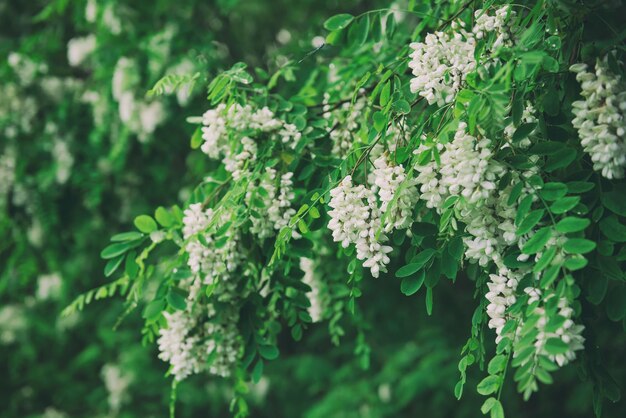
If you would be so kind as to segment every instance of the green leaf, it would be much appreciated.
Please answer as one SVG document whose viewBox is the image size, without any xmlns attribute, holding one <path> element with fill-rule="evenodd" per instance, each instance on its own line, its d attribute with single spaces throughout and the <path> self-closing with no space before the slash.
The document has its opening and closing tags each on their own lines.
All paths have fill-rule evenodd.
<svg viewBox="0 0 626 418">
<path fill-rule="evenodd" d="M 556 200 L 550 207 L 550 211 L 555 214 L 561 214 L 566 212 L 575 207 L 580 201 L 580 196 L 570 196 L 568 197 L 563 197 Z"/>
<path fill-rule="evenodd" d="M 348 26 L 354 20 L 354 16 L 349 14 L 345 13 L 343 14 L 339 14 L 331 17 L 324 22 L 324 28 L 330 31 L 340 30 Z"/>
<path fill-rule="evenodd" d="M 483 414 L 487 414 L 493 407 L 497 402 L 498 402 L 496 398 L 491 397 L 487 399 L 486 399 L 482 406 L 481 407 L 481 411 Z"/>
<path fill-rule="evenodd" d="M 138 230 L 144 233 L 150 233 L 154 231 L 158 228 L 156 223 L 153 218 L 148 215 L 140 215 L 134 219 L 134 224 Z"/>
<path fill-rule="evenodd" d="M 373 114 L 374 128 L 377 132 L 382 132 L 388 124 L 388 120 L 386 115 L 379 111 L 378 111 Z"/>
<path fill-rule="evenodd" d="M 626 194 L 622 191 L 611 191 L 609 192 L 605 192 L 601 194 L 601 200 L 603 205 L 608 209 L 616 214 L 623 216 L 626 216 Z"/>
<path fill-rule="evenodd" d="M 157 318 L 165 308 L 166 304 L 165 300 L 161 299 L 157 299 L 149 303 L 144 310 L 142 314 L 143 318 L 151 320 Z"/>
<path fill-rule="evenodd" d="M 576 150 L 568 147 L 561 150 L 549 156 L 548 157 L 544 166 L 544 171 L 551 172 L 557 170 L 557 169 L 566 167 L 573 162 L 576 158 Z"/>
<path fill-rule="evenodd" d="M 367 40 L 370 24 L 369 14 L 366 14 L 358 19 L 350 28 L 348 33 L 348 37 L 349 41 L 352 46 L 359 46 L 363 44 Z"/>
<path fill-rule="evenodd" d="M 105 266 L 104 273 L 106 277 L 110 277 L 118 268 L 121 264 L 124 258 L 123 254 L 109 260 Z"/>
<path fill-rule="evenodd" d="M 106 259 L 111 259 L 121 255 L 125 253 L 130 247 L 129 242 L 118 243 L 112 244 L 104 248 L 100 254 L 101 258 Z"/>
<path fill-rule="evenodd" d="M 427 287 L 426 290 L 426 295 L 425 299 L 426 309 L 428 316 L 432 315 L 433 305 L 433 288 L 431 287 Z"/>
<path fill-rule="evenodd" d="M 170 227 L 174 224 L 175 220 L 173 216 L 163 207 L 158 207 L 155 212 L 155 217 L 159 224 L 166 228 Z"/>
<path fill-rule="evenodd" d="M 202 131 L 200 127 L 198 127 L 194 132 L 193 136 L 192 136 L 190 141 L 190 145 L 192 149 L 196 149 L 200 147 L 204 141 L 202 137 Z"/>
<path fill-rule="evenodd" d="M 268 360 L 273 360 L 279 357 L 279 351 L 277 347 L 273 345 L 261 345 L 259 346 L 258 347 L 258 351 L 260 355 L 264 358 Z"/>
<path fill-rule="evenodd" d="M 534 254 L 542 250 L 551 237 L 552 235 L 552 231 L 550 227 L 544 227 L 536 232 L 525 244 L 522 249 L 522 253 L 527 254 Z"/>
<path fill-rule="evenodd" d="M 179 293 L 175 291 L 170 291 L 167 295 L 167 301 L 169 305 L 178 310 L 183 310 L 185 309 L 187 304 L 185 298 Z"/>
<path fill-rule="evenodd" d="M 561 233 L 565 233 L 578 232 L 584 230 L 590 224 L 590 220 L 585 218 L 571 217 L 565 217 L 559 221 L 556 225 L 555 229 Z"/>
<path fill-rule="evenodd" d="M 499 400 L 494 403 L 494 404 L 491 409 L 491 411 L 490 418 L 504 418 L 504 412 L 503 407 L 500 401 Z"/>
<path fill-rule="evenodd" d="M 571 254 L 584 254 L 590 252 L 596 248 L 596 243 L 590 240 L 582 238 L 569 238 L 563 246 L 563 250 Z"/>
<path fill-rule="evenodd" d="M 477 386 L 477 390 L 479 394 L 484 395 L 488 395 L 496 392 L 500 385 L 500 377 L 496 375 L 491 375 L 484 378 Z"/>
<path fill-rule="evenodd" d="M 525 219 L 521 222 L 516 231 L 516 235 L 520 236 L 525 234 L 532 230 L 543 217 L 545 213 L 545 210 L 541 209 L 531 211 Z"/>
<path fill-rule="evenodd" d="M 264 363 L 262 359 L 259 359 L 256 363 L 251 373 L 251 378 L 254 383 L 258 383 L 261 379 L 263 373 Z"/>
<path fill-rule="evenodd" d="M 556 200 L 563 197 L 567 194 L 568 190 L 567 186 L 563 183 L 557 182 L 549 182 L 545 183 L 539 193 L 545 200 L 552 201 Z"/>
<path fill-rule="evenodd" d="M 599 224 L 600 229 L 605 236 L 612 241 L 617 242 L 626 242 L 626 226 L 620 223 L 618 219 L 615 215 L 612 215 L 602 220 Z"/>
<path fill-rule="evenodd" d="M 381 91 L 379 99 L 380 103 L 380 106 L 384 108 L 388 103 L 390 99 L 391 95 L 391 82 L 388 80 L 383 86 L 382 90 Z"/>
<path fill-rule="evenodd" d="M 512 137 L 512 141 L 517 142 L 528 137 L 535 129 L 537 124 L 535 123 L 525 123 L 523 124 L 517 128 Z"/>
<path fill-rule="evenodd" d="M 145 235 L 143 234 L 135 231 L 131 231 L 129 232 L 125 232 L 117 234 L 111 237 L 111 241 L 117 242 L 122 241 L 133 241 L 141 238 Z"/>
<path fill-rule="evenodd" d="M 552 260 L 556 254 L 556 247 L 551 247 L 544 251 L 541 257 L 537 262 L 533 268 L 533 272 L 537 273 L 541 271 L 547 267 Z"/>
<path fill-rule="evenodd" d="M 435 250 L 431 249 L 426 249 L 420 253 L 416 255 L 412 258 L 410 263 L 404 266 L 397 270 L 395 276 L 401 278 L 406 277 L 412 275 L 423 267 L 432 257 L 436 252 Z"/>
<path fill-rule="evenodd" d="M 411 109 L 410 103 L 403 99 L 402 99 L 395 101 L 392 106 L 395 111 L 400 114 L 406 114 L 410 113 Z"/>
<path fill-rule="evenodd" d="M 405 296 L 410 296 L 416 293 L 421 287 L 424 282 L 425 275 L 425 271 L 421 269 L 421 271 L 404 278 L 401 283 L 401 291 Z"/>
<path fill-rule="evenodd" d="M 507 356 L 500 354 L 491 359 L 491 360 L 488 365 L 488 373 L 492 375 L 500 372 L 503 371 L 506 365 L 507 361 Z"/>
<path fill-rule="evenodd" d="M 569 349 L 569 345 L 563 341 L 559 338 L 549 338 L 546 342 L 544 347 L 546 351 L 550 354 L 555 355 L 562 354 L 566 353 Z"/>
<path fill-rule="evenodd" d="M 541 288 L 545 289 L 549 287 L 557 278 L 560 271 L 560 264 L 554 264 L 549 267 L 543 274 L 540 283 Z"/>
</svg>

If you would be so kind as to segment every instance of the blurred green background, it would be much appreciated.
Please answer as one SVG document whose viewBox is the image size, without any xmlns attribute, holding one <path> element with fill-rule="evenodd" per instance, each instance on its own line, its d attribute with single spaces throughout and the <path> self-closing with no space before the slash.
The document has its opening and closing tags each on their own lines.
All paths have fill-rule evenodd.
<svg viewBox="0 0 626 418">
<path fill-rule="evenodd" d="M 59 313 L 77 294 L 106 282 L 98 255 L 112 233 L 126 230 L 135 216 L 158 206 L 183 202 L 193 184 L 207 174 L 204 157 L 189 152 L 189 138 L 194 130 L 184 122 L 187 116 L 202 114 L 207 108 L 202 86 L 186 97 L 173 95 L 148 100 L 144 95 L 163 75 L 197 71 L 210 76 L 240 60 L 271 72 L 287 59 L 298 59 L 313 49 L 312 39 L 322 34 L 322 22 L 332 14 L 389 6 L 388 2 L 348 0 L 224 0 L 87 1 L 0 0 L 0 247 L 0 417 L 167 417 L 171 381 L 164 376 L 168 366 L 157 359 L 155 346 L 142 347 L 138 312 L 125 316 L 121 301 L 96 302 L 76 316 L 60 317 Z M 472 389 L 482 375 L 472 373 L 462 402 L 453 399 L 459 353 L 468 336 L 474 306 L 473 289 L 465 280 L 442 290 L 433 317 L 427 320 L 422 302 L 407 298 L 383 281 L 367 281 L 362 302 L 375 329 L 364 330 L 372 350 L 369 370 L 363 370 L 350 327 L 340 347 L 332 346 L 324 323 L 315 325 L 297 345 L 287 336 L 281 343 L 281 360 L 267 365 L 262 381 L 251 388 L 250 399 L 253 417 L 477 417 L 482 400 Z M 522 402 L 511 383 L 504 397 L 508 417 L 592 416 L 590 388 L 579 380 L 576 367 L 567 367 L 555 374 L 555 384 L 544 388 L 527 403 Z M 197 375 L 178 386 L 177 417 L 228 417 L 229 382 Z M 597 352 L 607 364 L 618 364 L 625 342 L 618 324 L 604 325 L 602 333 L 619 335 Z M 620 404 L 606 406 L 607 416 L 620 416 Z M 130 95 L 122 97 L 114 86 L 121 83 Z M 623 369 L 614 371 L 623 383 L 626 374 Z"/>
</svg>

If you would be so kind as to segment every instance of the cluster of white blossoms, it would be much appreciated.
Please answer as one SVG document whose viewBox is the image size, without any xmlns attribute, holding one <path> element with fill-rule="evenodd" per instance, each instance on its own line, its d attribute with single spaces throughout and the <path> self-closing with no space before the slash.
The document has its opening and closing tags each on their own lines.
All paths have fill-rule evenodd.
<svg viewBox="0 0 626 418">
<path fill-rule="evenodd" d="M 624 178 L 626 163 L 626 85 L 620 75 L 613 73 L 609 67 L 608 56 L 596 61 L 595 72 L 589 71 L 587 64 L 576 64 L 571 66 L 570 70 L 576 73 L 576 78 L 581 85 L 581 94 L 584 100 L 572 102 L 572 110 L 575 116 L 571 123 L 577 130 L 584 150 L 591 158 L 595 169 L 608 179 Z"/>
<path fill-rule="evenodd" d="M 412 70 L 414 77 L 411 81 L 410 90 L 425 98 L 429 104 L 435 104 L 442 106 L 453 101 L 457 92 L 461 89 L 467 75 L 476 69 L 475 49 L 478 39 L 484 38 L 487 33 L 495 33 L 496 37 L 494 43 L 488 47 L 491 52 L 502 46 L 511 44 L 513 27 L 511 20 L 515 13 L 509 11 L 509 6 L 497 10 L 493 16 L 481 10 L 476 11 L 477 18 L 475 27 L 470 31 L 466 30 L 464 22 L 460 21 L 453 22 L 451 32 L 444 32 L 438 31 L 427 35 L 423 42 L 415 42 L 410 45 L 413 50 L 410 56 L 409 66 Z"/>
<path fill-rule="evenodd" d="M 127 390 L 133 380 L 133 376 L 116 364 L 108 363 L 101 368 L 101 375 L 108 393 L 108 401 L 110 413 L 115 416 L 119 413 L 122 405 L 128 398 Z"/>
<path fill-rule="evenodd" d="M 202 305 L 197 304 L 196 295 L 191 292 L 188 298 L 185 311 L 163 312 L 167 322 L 167 326 L 159 331 L 160 336 L 157 341 L 160 359 L 170 363 L 170 373 L 179 381 L 191 375 L 206 371 L 211 374 L 226 377 L 230 375 L 241 352 L 241 339 L 237 326 L 239 315 L 239 308 L 233 299 L 219 305 L 219 314 L 216 306 L 212 304 Z M 193 287 L 194 279 L 182 283 L 182 287 Z"/>
<path fill-rule="evenodd" d="M 498 274 L 490 274 L 490 280 L 487 284 L 489 290 L 485 296 L 489 303 L 486 308 L 486 312 L 490 318 L 488 323 L 488 327 L 495 330 L 496 334 L 496 343 L 499 343 L 504 336 L 502 331 L 506 322 L 506 310 L 516 302 L 516 291 L 520 278 L 520 274 L 510 270 L 505 267 L 501 267 Z"/>
<path fill-rule="evenodd" d="M 505 6 L 496 10 L 494 15 L 489 15 L 487 11 L 482 9 L 478 9 L 474 12 L 475 20 L 474 26 L 472 32 L 478 40 L 485 38 L 491 34 L 495 34 L 495 39 L 491 45 L 492 51 L 502 46 L 513 46 L 513 37 L 516 30 L 514 18 L 516 14 L 509 6 Z"/>
<path fill-rule="evenodd" d="M 381 215 L 375 193 L 363 185 L 354 186 L 352 182 L 352 177 L 348 174 L 339 185 L 330 191 L 331 199 L 328 205 L 333 209 L 328 213 L 331 218 L 328 225 L 331 230 L 335 242 L 340 242 L 345 249 L 351 244 L 356 244 L 356 258 L 364 261 L 363 266 L 369 268 L 373 277 L 378 277 L 381 271 L 386 272 L 386 266 L 390 261 L 388 254 L 392 251 L 392 247 L 385 245 L 389 238 L 380 230 L 381 222 Z"/>
<path fill-rule="evenodd" d="M 321 321 L 323 317 L 324 309 L 324 301 L 322 295 L 322 283 L 316 272 L 315 262 L 308 258 L 300 258 L 300 268 L 304 273 L 302 280 L 302 282 L 308 285 L 311 289 L 307 294 L 309 300 L 311 305 L 308 308 L 308 312 L 311 317 L 313 323 Z"/>
<path fill-rule="evenodd" d="M 59 273 L 52 273 L 39 276 L 37 282 L 36 298 L 41 301 L 58 299 L 60 297 L 62 289 L 62 279 Z"/>
<path fill-rule="evenodd" d="M 377 193 L 380 201 L 380 209 L 381 213 L 386 214 L 383 227 L 385 232 L 390 232 L 394 229 L 406 229 L 410 228 L 414 221 L 413 210 L 419 198 L 417 186 L 417 179 L 413 178 L 407 179 L 407 175 L 402 165 L 391 164 L 387 154 L 383 154 L 374 161 L 374 169 L 370 176 L 370 181 L 373 185 L 372 190 Z"/>
<path fill-rule="evenodd" d="M 67 52 L 68 61 L 71 66 L 76 67 L 82 64 L 96 49 L 96 36 L 92 34 L 82 37 L 73 38 L 68 41 Z"/>
<path fill-rule="evenodd" d="M 293 173 L 289 172 L 285 173 L 277 180 L 278 175 L 275 169 L 268 167 L 261 176 L 259 182 L 258 187 L 250 188 L 246 194 L 246 204 L 257 213 L 250 218 L 252 225 L 249 231 L 259 238 L 264 239 L 273 236 L 284 227 L 288 226 L 290 219 L 297 213 L 291 206 L 295 195 L 293 189 Z M 252 202 L 253 198 L 258 199 L 263 207 L 259 207 Z M 294 232 L 294 237 L 298 235 Z M 262 189 L 264 192 L 258 192 Z"/>
<path fill-rule="evenodd" d="M 557 315 L 565 319 L 558 328 L 549 330 L 547 328 L 550 318 L 547 316 L 544 307 L 539 307 L 535 308 L 535 313 L 540 315 L 540 319 L 536 322 L 536 327 L 539 332 L 536 338 L 535 345 L 537 354 L 546 356 L 561 366 L 565 365 L 576 358 L 575 352 L 584 348 L 583 344 L 585 340 L 581 334 L 585 326 L 575 324 L 572 318 L 574 311 L 569 305 L 567 299 L 561 298 L 558 302 L 558 310 Z M 545 302 L 556 296 L 552 293 L 543 296 L 541 290 L 533 287 L 527 287 L 523 291 L 529 295 L 529 305 L 538 301 Z M 568 345 L 568 350 L 561 354 L 550 354 L 546 351 L 545 346 L 546 342 L 552 338 L 556 338 Z"/>
<path fill-rule="evenodd" d="M 238 299 L 242 294 L 236 290 L 236 278 L 233 272 L 241 265 L 243 256 L 239 250 L 237 236 L 229 230 L 219 237 L 209 231 L 226 223 L 229 218 L 215 214 L 213 209 L 203 209 L 200 203 L 190 205 L 184 212 L 183 225 L 183 236 L 186 241 L 185 249 L 189 256 L 188 263 L 193 276 L 180 282 L 180 287 L 188 293 L 186 310 L 165 314 L 168 326 L 160 331 L 158 342 L 161 359 L 170 363 L 170 370 L 177 380 L 181 380 L 190 375 L 206 371 L 214 375 L 229 376 L 241 350 L 240 336 L 237 326 L 239 312 Z M 213 285 L 212 302 L 208 304 L 198 304 L 198 299 L 202 294 L 202 285 Z"/>
<path fill-rule="evenodd" d="M 37 103 L 33 97 L 26 95 L 15 83 L 8 83 L 0 86 L 0 97 L 3 97 L 0 101 L 0 134 L 8 139 L 15 139 L 20 133 L 27 134 L 32 132 L 36 120 L 38 109 Z"/>
<path fill-rule="evenodd" d="M 420 198 L 426 201 L 426 206 L 441 211 L 442 205 L 449 196 L 455 195 L 463 197 L 463 202 L 469 206 L 478 204 L 491 195 L 496 190 L 496 181 L 503 171 L 503 166 L 491 161 L 493 153 L 490 147 L 492 142 L 485 138 L 479 139 L 467 133 L 467 123 L 461 122 L 451 142 L 444 144 L 438 142 L 435 146 L 440 156 L 440 163 L 436 163 L 435 158 L 423 165 L 416 164 L 414 168 L 418 173 L 416 179 L 420 187 Z M 429 146 L 423 143 L 415 150 L 416 154 L 429 151 Z"/>
<path fill-rule="evenodd" d="M 16 157 L 15 148 L 10 147 L 5 149 L 3 153 L 0 156 L 0 209 L 5 207 L 8 194 L 15 181 Z"/>
<path fill-rule="evenodd" d="M 135 91 L 140 82 L 139 71 L 136 62 L 132 59 L 125 57 L 121 57 L 118 61 L 115 68 L 112 80 L 112 91 L 113 97 L 118 103 L 119 116 L 121 121 L 134 133 L 138 135 L 138 139 L 142 142 L 147 141 L 161 123 L 165 120 L 166 114 L 165 109 L 162 103 L 158 101 L 147 101 L 142 98 L 137 97 Z"/>
<path fill-rule="evenodd" d="M 204 210 L 201 203 L 196 203 L 191 205 L 184 211 L 183 226 L 183 236 L 186 241 L 185 250 L 188 254 L 188 265 L 192 272 L 200 277 L 202 284 L 211 285 L 218 281 L 223 282 L 228 281 L 231 277 L 232 272 L 240 265 L 241 255 L 238 250 L 238 237 L 229 229 L 223 236 L 218 238 L 215 234 L 207 231 L 215 216 L 219 216 L 216 225 L 223 225 L 229 220 L 227 215 L 217 215 L 212 208 Z M 215 244 L 218 239 L 226 239 L 225 243 L 218 248 Z"/>
<path fill-rule="evenodd" d="M 200 149 L 211 158 L 216 159 L 222 157 L 226 168 L 233 176 L 237 180 L 243 177 L 245 173 L 250 171 L 251 166 L 256 160 L 256 154 L 258 147 L 258 138 L 252 137 L 252 132 L 259 134 L 268 134 L 274 140 L 278 140 L 291 148 L 295 148 L 301 136 L 295 125 L 287 123 L 276 117 L 274 113 L 267 107 L 256 109 L 249 105 L 241 105 L 236 103 L 229 106 L 222 104 L 205 112 L 202 117 L 202 137 L 204 141 Z M 238 141 L 234 145 L 230 140 L 230 135 L 235 135 Z"/>
<path fill-rule="evenodd" d="M 350 102 L 343 103 L 335 110 L 331 110 L 331 106 L 327 103 L 330 95 L 326 94 L 324 99 L 325 101 L 323 116 L 333 122 L 333 126 L 330 129 L 329 135 L 332 142 L 332 147 L 331 154 L 338 158 L 344 158 L 350 152 L 354 142 L 354 138 L 361 126 L 359 122 L 362 118 L 367 102 L 367 97 L 359 97 L 354 103 Z"/>
<path fill-rule="evenodd" d="M 339 185 L 330 191 L 331 199 L 328 205 L 333 209 L 327 213 L 331 218 L 328 225 L 332 232 L 334 241 L 346 248 L 351 244 L 355 244 L 357 259 L 364 261 L 363 266 L 369 268 L 373 277 L 378 277 L 381 272 L 386 272 L 386 266 L 390 260 L 388 254 L 392 251 L 392 247 L 386 244 L 388 240 L 387 234 L 396 229 L 409 229 L 413 222 L 413 208 L 419 199 L 416 180 L 408 177 L 403 166 L 390 161 L 388 152 L 383 152 L 374 162 L 375 170 L 367 177 L 371 187 L 363 185 L 353 185 L 351 175 L 346 176 Z"/>
<path fill-rule="evenodd" d="M 409 64 L 415 77 L 411 79 L 410 88 L 413 93 L 418 93 L 427 100 L 429 104 L 437 103 L 440 107 L 453 101 L 467 74 L 473 71 L 476 67 L 476 61 L 474 57 L 475 39 L 465 31 L 461 30 L 455 33 L 436 32 L 428 34 L 423 42 L 417 42 L 410 45 L 413 50 Z"/>
</svg>

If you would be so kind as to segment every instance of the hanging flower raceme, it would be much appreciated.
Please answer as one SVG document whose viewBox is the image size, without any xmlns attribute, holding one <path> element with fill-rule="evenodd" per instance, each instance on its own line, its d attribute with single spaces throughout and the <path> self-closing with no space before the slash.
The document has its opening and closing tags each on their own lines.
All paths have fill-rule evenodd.
<svg viewBox="0 0 626 418">
<path fill-rule="evenodd" d="M 515 12 L 511 11 L 509 5 L 496 10 L 494 16 L 480 9 L 475 11 L 476 20 L 475 25 L 471 30 L 467 30 L 463 21 L 455 21 L 451 26 L 451 30 L 447 32 L 439 31 L 427 34 L 423 42 L 415 42 L 410 45 L 413 51 L 410 56 L 409 66 L 412 70 L 413 76 L 410 87 L 413 93 L 417 93 L 427 100 L 429 104 L 436 104 L 440 106 L 453 102 L 457 93 L 461 89 L 467 75 L 475 70 L 477 65 L 475 50 L 478 40 L 485 38 L 489 34 L 494 33 L 495 39 L 488 46 L 486 53 L 494 51 L 503 46 L 509 46 L 513 45 L 515 30 L 514 22 Z"/>
<path fill-rule="evenodd" d="M 575 116 L 571 123 L 577 129 L 583 148 L 590 156 L 595 170 L 599 171 L 605 177 L 609 179 L 623 178 L 626 167 L 626 85 L 620 75 L 614 74 L 609 67 L 608 56 L 596 61 L 595 72 L 589 72 L 587 64 L 576 64 L 570 67 L 571 71 L 575 72 L 582 89 L 581 94 L 584 100 L 572 102 L 572 110 Z"/>
</svg>

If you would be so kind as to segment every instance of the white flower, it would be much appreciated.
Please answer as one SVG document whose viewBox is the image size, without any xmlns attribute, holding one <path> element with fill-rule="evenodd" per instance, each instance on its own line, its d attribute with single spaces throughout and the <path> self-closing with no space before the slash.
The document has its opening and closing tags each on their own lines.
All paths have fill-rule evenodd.
<svg viewBox="0 0 626 418">
<path fill-rule="evenodd" d="M 85 18 L 87 22 L 94 23 L 96 20 L 97 16 L 97 12 L 98 10 L 96 0 L 87 0 L 87 2 L 85 8 Z"/>
<path fill-rule="evenodd" d="M 488 323 L 488 327 L 496 330 L 496 344 L 504 337 L 502 331 L 507 319 L 505 315 L 507 309 L 516 301 L 515 292 L 520 279 L 520 275 L 506 268 L 501 268 L 498 274 L 490 274 L 490 282 L 487 283 L 489 290 L 485 296 L 490 302 L 487 306 L 486 311 L 490 319 Z"/>
<path fill-rule="evenodd" d="M 72 38 L 68 43 L 68 52 L 67 50 L 68 61 L 71 66 L 78 66 L 83 63 L 88 56 L 96 49 L 96 36 L 92 34 L 87 36 L 83 37 Z"/>
<path fill-rule="evenodd" d="M 288 172 L 282 175 L 278 187 L 276 186 L 277 173 L 275 169 L 267 167 L 261 178 L 257 188 L 250 188 L 246 194 L 246 204 L 257 212 L 258 216 L 250 217 L 252 224 L 250 232 L 256 235 L 261 239 L 267 238 L 275 235 L 275 233 L 288 225 L 291 218 L 295 215 L 296 211 L 291 207 L 294 197 L 292 177 L 294 173 Z M 257 207 L 252 203 L 254 198 L 258 199 L 263 203 L 263 207 Z M 262 193 L 258 192 L 259 188 L 265 191 Z M 294 237 L 298 236 L 294 230 Z"/>
<path fill-rule="evenodd" d="M 306 258 L 300 258 L 300 268 L 304 273 L 302 281 L 310 287 L 311 291 L 307 293 L 311 305 L 308 308 L 308 312 L 312 319 L 313 323 L 321 321 L 323 317 L 324 309 L 324 302 L 322 298 L 322 284 L 315 270 L 315 264 L 313 260 Z"/>
<path fill-rule="evenodd" d="M 619 75 L 613 74 L 608 67 L 608 56 L 596 61 L 595 72 L 588 72 L 586 64 L 575 64 L 569 69 L 577 73 L 576 77 L 581 85 L 583 100 L 572 103 L 572 111 L 575 116 L 571 123 L 577 130 L 584 150 L 591 158 L 594 169 L 598 171 L 608 179 L 624 178 L 626 163 L 626 85 Z"/>
<path fill-rule="evenodd" d="M 108 393 L 108 402 L 110 410 L 114 415 L 118 413 L 124 401 L 126 401 L 128 397 L 127 390 L 134 377 L 129 374 L 118 365 L 109 363 L 102 366 L 101 375 Z"/>
<path fill-rule="evenodd" d="M 340 242 L 344 248 L 351 244 L 355 244 L 357 259 L 364 260 L 363 266 L 369 268 L 373 277 L 378 277 L 381 271 L 386 272 L 386 265 L 391 261 L 387 254 L 392 251 L 392 247 L 385 245 L 388 239 L 380 227 L 381 223 L 380 213 L 374 192 L 362 185 L 353 186 L 351 176 L 346 176 L 339 185 L 330 191 L 331 198 L 329 205 L 332 209 L 329 213 L 331 219 L 328 226 L 332 231 L 334 241 Z"/>
<path fill-rule="evenodd" d="M 61 276 L 57 273 L 53 273 L 51 274 L 42 275 L 38 277 L 37 285 L 36 298 L 41 301 L 53 299 L 58 299 L 60 295 L 62 288 L 62 281 Z"/>
<path fill-rule="evenodd" d="M 413 210 L 419 198 L 416 178 L 407 179 L 403 165 L 392 165 L 388 160 L 388 155 L 384 154 L 374 161 L 374 170 L 371 175 L 374 184 L 373 191 L 378 193 L 378 196 L 381 203 L 380 210 L 382 214 L 387 213 L 384 226 L 385 232 L 389 232 L 395 229 L 409 229 L 413 222 Z M 395 197 L 396 201 L 392 204 Z"/>
<path fill-rule="evenodd" d="M 413 51 L 409 65 L 414 76 L 410 83 L 411 91 L 425 98 L 429 104 L 436 103 L 440 106 L 453 101 L 467 74 L 473 71 L 476 67 L 476 62 L 474 57 L 475 39 L 463 30 L 453 34 L 438 32 L 428 34 L 423 42 L 410 44 Z"/>
<path fill-rule="evenodd" d="M 539 332 L 536 338 L 534 345 L 538 354 L 546 356 L 561 366 L 565 365 L 576 358 L 576 352 L 584 348 L 584 338 L 582 334 L 584 326 L 575 324 L 572 318 L 574 311 L 569 305 L 567 299 L 561 297 L 558 302 L 558 310 L 556 314 L 564 319 L 563 323 L 555 330 L 546 328 L 550 319 L 547 314 L 545 308 L 540 306 L 535 309 L 535 313 L 541 316 L 535 325 Z M 546 341 L 552 338 L 560 339 L 564 343 L 568 345 L 568 350 L 564 353 L 555 355 L 547 352 L 545 348 Z M 530 296 L 529 300 L 529 304 L 538 301 L 545 302 L 557 296 L 551 290 L 543 296 L 540 290 L 531 287 L 524 290 Z"/>
<path fill-rule="evenodd" d="M 336 110 L 330 111 L 330 105 L 326 104 L 324 110 L 324 117 L 332 122 L 329 133 L 332 143 L 332 155 L 338 158 L 344 158 L 350 151 L 355 141 L 356 132 L 361 128 L 359 123 L 363 115 L 364 110 L 367 104 L 367 99 L 364 97 L 359 97 L 354 103 L 348 102 L 343 104 Z M 327 103 L 329 96 L 325 95 L 325 102 Z"/>
</svg>

